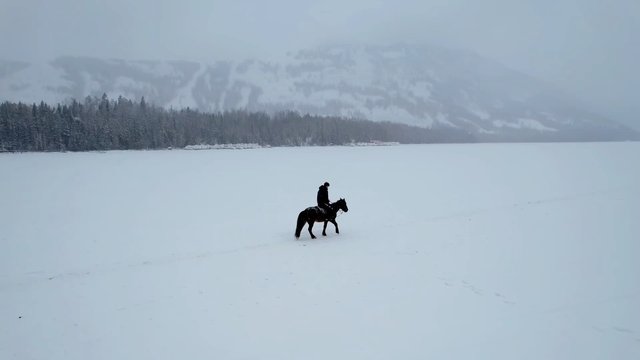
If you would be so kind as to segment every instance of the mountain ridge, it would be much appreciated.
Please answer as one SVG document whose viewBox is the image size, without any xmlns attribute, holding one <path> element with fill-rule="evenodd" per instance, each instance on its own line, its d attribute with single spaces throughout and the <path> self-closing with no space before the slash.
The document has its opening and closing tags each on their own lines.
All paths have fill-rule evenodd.
<svg viewBox="0 0 640 360">
<path fill-rule="evenodd" d="M 87 57 L 60 57 L 48 63 L 34 64 L 0 61 L 0 100 L 35 102 L 43 101 L 54 102 L 106 94 L 114 99 L 120 96 L 137 99 L 144 97 L 149 101 L 166 108 L 190 107 L 207 112 L 239 110 L 274 112 L 283 111 L 397 122 L 429 128 L 454 128 L 468 132 L 481 141 L 626 140 L 638 135 L 630 129 L 588 111 L 576 101 L 550 86 L 530 76 L 505 67 L 476 53 L 433 46 L 425 47 L 398 44 L 386 46 L 349 45 L 327 46 L 291 53 L 279 61 L 246 60 L 205 63 L 186 61 L 133 61 L 113 59 L 106 60 Z"/>
</svg>

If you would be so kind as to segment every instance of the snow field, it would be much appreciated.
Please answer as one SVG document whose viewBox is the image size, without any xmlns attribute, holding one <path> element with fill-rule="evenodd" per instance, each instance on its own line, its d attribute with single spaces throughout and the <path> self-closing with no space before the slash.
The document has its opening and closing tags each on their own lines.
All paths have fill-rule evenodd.
<svg viewBox="0 0 640 360">
<path fill-rule="evenodd" d="M 415 359 L 436 358 L 459 359 L 640 359 L 640 242 L 640 189 L 640 143 L 589 143 L 585 144 L 510 144 L 276 148 L 243 150 L 110 152 L 104 153 L 0 154 L 0 359 Z M 350 212 L 339 215 L 340 235 L 328 224 L 326 237 L 321 237 L 322 223 L 315 224 L 316 241 L 304 229 L 300 241 L 293 237 L 298 212 L 314 204 L 318 185 L 329 180 L 331 201 L 346 197 Z"/>
</svg>

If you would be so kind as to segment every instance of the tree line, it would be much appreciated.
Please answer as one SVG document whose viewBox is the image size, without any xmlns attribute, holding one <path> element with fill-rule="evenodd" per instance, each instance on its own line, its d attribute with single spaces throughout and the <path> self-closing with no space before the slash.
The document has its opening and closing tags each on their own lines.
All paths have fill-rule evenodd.
<svg viewBox="0 0 640 360">
<path fill-rule="evenodd" d="M 370 142 L 374 141 L 408 143 L 466 142 L 473 141 L 469 134 L 453 129 L 429 129 L 388 122 L 376 122 L 335 117 L 304 115 L 294 112 L 282 112 L 271 115 L 262 112 L 234 111 L 207 113 L 188 108 L 179 110 L 167 109 L 147 103 L 143 97 L 139 102 L 121 97 L 110 99 L 104 94 L 102 97 L 87 97 L 82 103 L 74 100 L 67 103 L 52 105 L 46 103 L 34 104 L 7 102 L 0 103 L 0 151 L 78 151 L 182 148 L 189 145 L 253 143 L 268 146 L 338 145 L 356 142 Z"/>
</svg>

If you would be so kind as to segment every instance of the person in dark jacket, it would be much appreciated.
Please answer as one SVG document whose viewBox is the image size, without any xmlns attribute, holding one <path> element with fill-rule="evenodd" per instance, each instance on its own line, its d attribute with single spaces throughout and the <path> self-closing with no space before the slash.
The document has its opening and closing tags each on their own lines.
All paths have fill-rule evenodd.
<svg viewBox="0 0 640 360">
<path fill-rule="evenodd" d="M 317 195 L 317 202 L 319 207 L 326 210 L 331 210 L 328 192 L 328 187 L 331 185 L 327 182 L 324 183 L 324 184 L 320 186 Z"/>
</svg>

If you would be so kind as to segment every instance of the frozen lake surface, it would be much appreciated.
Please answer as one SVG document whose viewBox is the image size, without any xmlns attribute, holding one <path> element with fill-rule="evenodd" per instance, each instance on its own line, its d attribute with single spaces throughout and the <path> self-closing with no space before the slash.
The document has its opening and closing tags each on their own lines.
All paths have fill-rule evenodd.
<svg viewBox="0 0 640 360">
<path fill-rule="evenodd" d="M 136 151 L 92 153 L 0 154 L 0 359 L 478 359 L 640 359 L 640 143 L 587 143 L 583 144 L 495 144 L 370 147 L 325 147 L 190 151 Z M 297 213 L 315 203 L 317 187 L 329 180 L 331 201 L 346 198 L 350 212 L 339 215 L 340 235 L 329 224 L 326 237 L 321 236 L 322 224 L 315 224 L 316 241 L 304 229 L 300 241 L 293 238 Z"/>
</svg>

